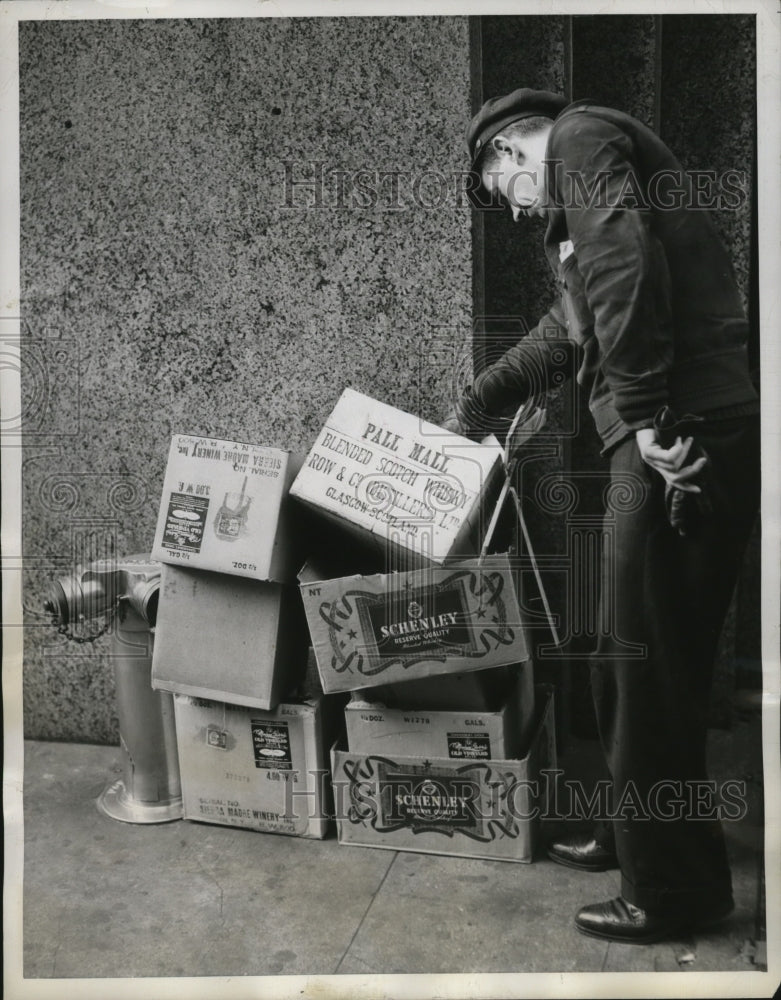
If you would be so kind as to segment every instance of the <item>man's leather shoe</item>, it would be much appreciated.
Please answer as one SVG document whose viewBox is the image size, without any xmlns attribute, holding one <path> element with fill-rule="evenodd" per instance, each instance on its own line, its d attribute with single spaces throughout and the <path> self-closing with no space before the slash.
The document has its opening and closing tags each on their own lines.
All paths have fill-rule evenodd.
<svg viewBox="0 0 781 1000">
<path fill-rule="evenodd" d="M 733 911 L 732 901 L 699 912 L 685 911 L 671 912 L 664 914 L 653 914 L 636 906 L 619 896 L 615 899 L 582 907 L 575 917 L 576 928 L 582 933 L 597 938 L 627 943 L 644 944 L 661 940 L 682 932 L 687 932 L 719 922 Z"/>
<path fill-rule="evenodd" d="M 585 833 L 575 835 L 552 842 L 548 845 L 548 856 L 554 861 L 565 866 L 591 872 L 598 872 L 618 868 L 618 862 L 615 852 L 600 845 L 592 834 Z"/>
</svg>

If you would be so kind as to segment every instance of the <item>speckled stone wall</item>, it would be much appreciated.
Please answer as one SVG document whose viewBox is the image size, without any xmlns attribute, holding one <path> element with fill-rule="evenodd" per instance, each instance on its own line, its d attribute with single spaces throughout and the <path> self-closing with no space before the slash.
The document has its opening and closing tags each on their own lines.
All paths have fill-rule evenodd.
<svg viewBox="0 0 781 1000">
<path fill-rule="evenodd" d="M 24 474 L 25 637 L 25 724 L 28 737 L 105 742 L 117 741 L 113 678 L 105 643 L 75 647 L 43 625 L 39 610 L 46 582 L 76 561 L 113 551 L 121 555 L 150 549 L 170 435 L 186 431 L 290 448 L 306 447 L 346 385 L 435 420 L 446 410 L 449 384 L 443 360 L 455 339 L 468 343 L 471 315 L 470 213 L 456 191 L 470 94 L 468 23 L 466 18 L 27 22 L 20 25 L 23 373 L 27 429 Z M 416 187 L 412 175 L 440 170 Z"/>
<path fill-rule="evenodd" d="M 595 103 L 619 109 L 638 118 L 653 128 L 656 108 L 655 67 L 657 48 L 657 19 L 650 15 L 575 16 L 571 20 L 571 66 L 573 99 L 591 98 Z"/>
<path fill-rule="evenodd" d="M 748 15 L 730 15 L 711 17 L 676 15 L 662 18 L 661 114 L 660 134 L 677 154 L 685 169 L 693 171 L 714 171 L 719 178 L 732 171 L 742 174 L 746 180 L 741 197 L 720 198 L 712 213 L 715 224 L 732 254 L 737 278 L 747 306 L 748 300 L 751 228 L 750 194 L 755 125 L 756 92 L 755 88 L 756 58 L 755 17 Z"/>
</svg>

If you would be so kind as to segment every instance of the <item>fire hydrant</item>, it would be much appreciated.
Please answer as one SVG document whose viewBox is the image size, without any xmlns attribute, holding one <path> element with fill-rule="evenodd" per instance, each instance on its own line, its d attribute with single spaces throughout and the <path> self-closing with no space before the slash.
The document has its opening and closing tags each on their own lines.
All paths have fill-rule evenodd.
<svg viewBox="0 0 781 1000">
<path fill-rule="evenodd" d="M 171 822 L 182 817 L 182 799 L 175 730 L 173 696 L 167 692 L 153 690 L 151 683 L 151 665 L 160 581 L 160 565 L 145 554 L 125 558 L 96 560 L 53 582 L 44 609 L 67 637 L 82 642 L 95 640 L 111 628 L 111 652 L 115 673 L 120 741 L 123 757 L 123 777 L 109 783 L 97 800 L 99 810 L 113 819 L 138 824 Z M 75 633 L 72 627 L 106 615 L 106 625 L 95 634 L 86 638 Z"/>
</svg>

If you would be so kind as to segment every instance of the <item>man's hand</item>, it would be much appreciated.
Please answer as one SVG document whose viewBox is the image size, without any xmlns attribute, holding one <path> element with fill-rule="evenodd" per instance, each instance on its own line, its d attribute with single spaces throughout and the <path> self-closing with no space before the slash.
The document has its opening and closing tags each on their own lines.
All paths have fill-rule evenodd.
<svg viewBox="0 0 781 1000">
<path fill-rule="evenodd" d="M 487 418 L 490 422 L 490 417 L 476 398 L 471 387 L 467 385 L 455 401 L 453 408 L 440 424 L 444 429 L 479 442 L 488 433 L 485 424 Z"/>
<path fill-rule="evenodd" d="M 709 458 L 700 446 L 694 446 L 697 458 L 689 464 L 685 464 L 695 441 L 693 437 L 682 438 L 677 435 L 672 446 L 666 449 L 659 443 L 655 427 L 636 431 L 636 439 L 641 456 L 646 463 L 665 479 L 665 506 L 669 523 L 681 536 L 695 534 L 704 521 L 712 514 L 711 490 L 708 484 Z"/>
<path fill-rule="evenodd" d="M 704 454 L 690 465 L 685 464 L 688 455 L 693 443 L 693 436 L 685 439 L 677 437 L 673 446 L 666 450 L 657 442 L 657 433 L 652 427 L 636 431 L 636 439 L 642 460 L 661 475 L 669 486 L 685 492 L 701 493 L 701 488 L 693 481 L 707 464 L 708 459 Z"/>
<path fill-rule="evenodd" d="M 441 423 L 440 426 L 444 429 L 456 434 L 465 436 L 465 428 L 463 428 L 456 411 L 451 411 Z"/>
</svg>

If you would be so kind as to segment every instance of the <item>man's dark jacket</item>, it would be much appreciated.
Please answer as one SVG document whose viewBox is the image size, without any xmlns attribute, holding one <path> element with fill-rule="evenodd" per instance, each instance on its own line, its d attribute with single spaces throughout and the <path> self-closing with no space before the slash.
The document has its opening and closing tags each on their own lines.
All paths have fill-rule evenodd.
<svg viewBox="0 0 781 1000">
<path fill-rule="evenodd" d="M 558 284 L 561 296 L 528 336 L 475 378 L 474 395 L 477 406 L 495 415 L 515 407 L 533 391 L 552 387 L 579 361 L 578 381 L 589 393 L 590 408 L 606 450 L 639 428 L 651 426 L 656 413 L 666 402 L 680 413 L 749 413 L 758 410 L 757 395 L 749 376 L 746 349 L 748 325 L 730 260 L 707 212 L 696 204 L 697 195 L 677 159 L 651 130 L 625 113 L 579 101 L 566 108 L 553 123 L 546 149 L 548 224 L 544 247 Z"/>
</svg>

